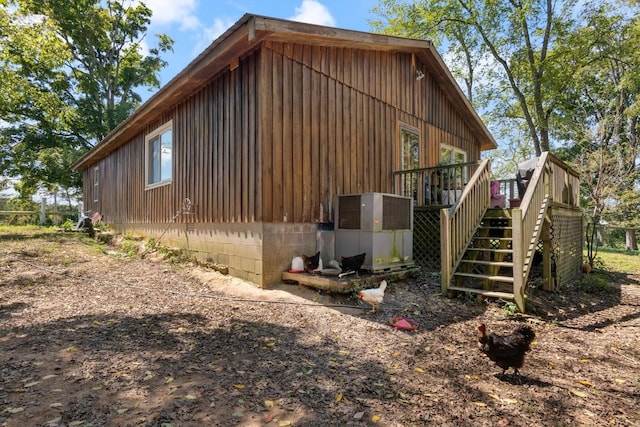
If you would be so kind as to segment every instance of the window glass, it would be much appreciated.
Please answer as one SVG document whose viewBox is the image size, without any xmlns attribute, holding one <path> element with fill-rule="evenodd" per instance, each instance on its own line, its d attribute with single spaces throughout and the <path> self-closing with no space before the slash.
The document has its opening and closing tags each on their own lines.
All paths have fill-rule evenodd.
<svg viewBox="0 0 640 427">
<path fill-rule="evenodd" d="M 401 127 L 400 131 L 401 147 L 401 162 L 400 169 L 405 170 L 416 169 L 420 167 L 419 162 L 419 144 L 420 136 L 418 132 L 412 129 Z"/>
<path fill-rule="evenodd" d="M 440 162 L 442 164 L 453 164 L 466 163 L 467 155 L 465 151 L 449 146 L 445 145 L 441 145 L 441 149 Z"/>
<path fill-rule="evenodd" d="M 171 121 L 168 124 L 163 126 L 157 131 L 151 134 L 147 138 L 147 184 L 151 185 L 165 182 L 169 182 L 172 178 L 172 149 L 173 147 Z"/>
<path fill-rule="evenodd" d="M 94 181 L 93 198 L 94 202 L 98 202 L 99 194 L 99 168 L 95 166 L 94 171 Z"/>
</svg>

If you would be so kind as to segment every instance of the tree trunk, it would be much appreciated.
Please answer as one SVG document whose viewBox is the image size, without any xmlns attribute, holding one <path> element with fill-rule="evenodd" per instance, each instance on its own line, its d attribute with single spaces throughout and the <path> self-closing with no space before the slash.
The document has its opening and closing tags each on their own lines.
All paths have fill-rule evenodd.
<svg viewBox="0 0 640 427">
<path fill-rule="evenodd" d="M 626 232 L 626 242 L 625 249 L 628 250 L 638 250 L 637 240 L 636 235 L 636 230 L 634 229 L 627 229 Z"/>
</svg>

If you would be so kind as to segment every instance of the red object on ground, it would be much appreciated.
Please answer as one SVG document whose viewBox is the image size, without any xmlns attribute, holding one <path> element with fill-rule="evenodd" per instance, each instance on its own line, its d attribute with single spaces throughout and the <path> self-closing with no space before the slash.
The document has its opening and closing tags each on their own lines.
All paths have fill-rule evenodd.
<svg viewBox="0 0 640 427">
<path fill-rule="evenodd" d="M 399 317 L 394 317 L 389 320 L 390 325 L 398 329 L 412 331 L 418 329 L 418 324 L 416 321 Z"/>
</svg>

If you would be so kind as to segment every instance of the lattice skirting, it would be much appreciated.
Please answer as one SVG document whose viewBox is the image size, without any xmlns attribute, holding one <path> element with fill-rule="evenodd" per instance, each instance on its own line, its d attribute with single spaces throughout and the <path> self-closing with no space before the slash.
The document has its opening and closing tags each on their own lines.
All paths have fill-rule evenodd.
<svg viewBox="0 0 640 427">
<path fill-rule="evenodd" d="M 414 263 L 422 268 L 423 271 L 440 271 L 441 267 L 440 252 L 440 208 L 416 207 L 414 211 L 413 255 Z"/>
<path fill-rule="evenodd" d="M 556 268 L 556 282 L 558 286 L 573 282 L 581 279 L 581 267 L 583 260 L 582 252 L 583 244 L 582 221 L 582 212 L 578 210 L 558 208 L 554 207 L 551 211 L 552 226 L 551 231 L 551 241 Z"/>
</svg>

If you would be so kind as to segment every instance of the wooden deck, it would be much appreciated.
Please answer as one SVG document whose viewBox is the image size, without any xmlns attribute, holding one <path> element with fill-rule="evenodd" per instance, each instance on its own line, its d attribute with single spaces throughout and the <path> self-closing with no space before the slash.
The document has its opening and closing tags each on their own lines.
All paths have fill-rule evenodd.
<svg viewBox="0 0 640 427">
<path fill-rule="evenodd" d="M 332 293 L 350 293 L 362 289 L 376 287 L 383 279 L 392 282 L 402 280 L 411 277 L 416 277 L 420 271 L 420 267 L 409 267 L 404 269 L 380 273 L 362 273 L 358 276 L 352 275 L 339 278 L 336 276 L 325 276 L 318 274 L 282 272 L 282 278 L 283 282 L 296 282 L 302 285 L 318 289 Z"/>
</svg>

